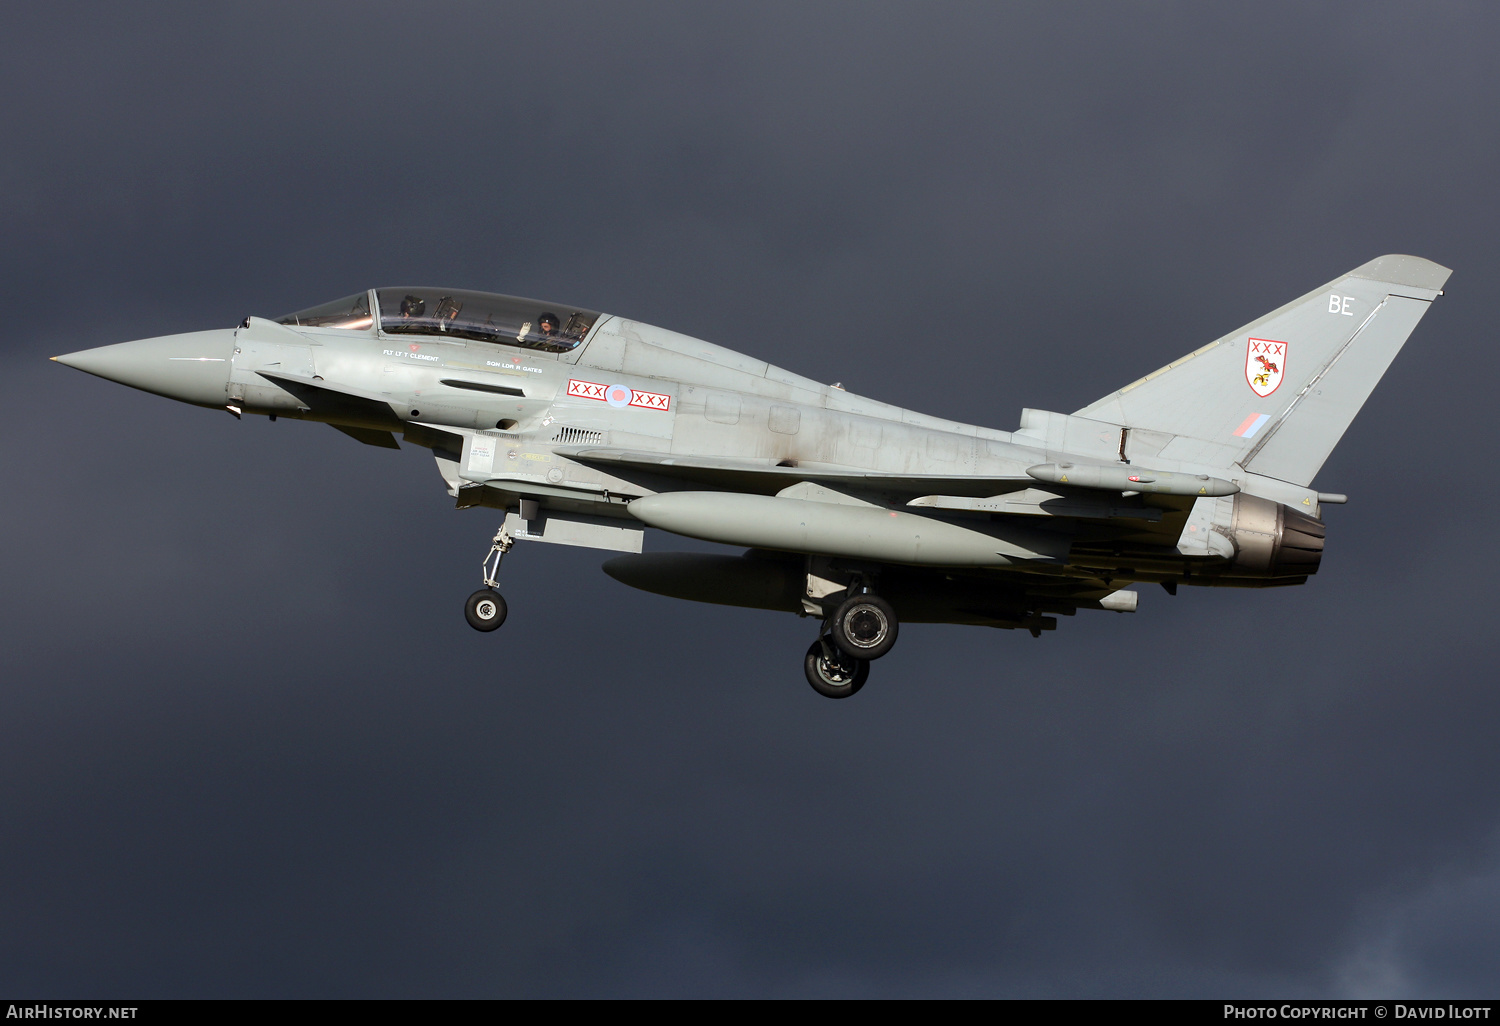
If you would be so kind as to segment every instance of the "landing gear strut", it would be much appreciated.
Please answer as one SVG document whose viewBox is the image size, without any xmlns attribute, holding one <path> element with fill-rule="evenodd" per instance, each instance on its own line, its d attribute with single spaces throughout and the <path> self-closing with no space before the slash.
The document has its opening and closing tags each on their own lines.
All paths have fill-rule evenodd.
<svg viewBox="0 0 1500 1026">
<path fill-rule="evenodd" d="M 502 525 L 492 541 L 492 547 L 482 563 L 485 587 L 470 595 L 465 605 L 465 617 L 470 626 L 481 632 L 493 631 L 504 623 L 508 612 L 506 602 L 497 590 L 497 579 L 501 563 L 505 555 L 514 544 L 514 539 Z"/>
</svg>

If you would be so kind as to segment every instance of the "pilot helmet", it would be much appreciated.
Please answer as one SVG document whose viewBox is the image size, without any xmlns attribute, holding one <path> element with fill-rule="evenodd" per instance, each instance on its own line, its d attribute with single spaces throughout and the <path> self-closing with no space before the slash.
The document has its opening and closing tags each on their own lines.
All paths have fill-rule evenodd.
<svg viewBox="0 0 1500 1026">
<path fill-rule="evenodd" d="M 545 334 L 550 334 L 557 331 L 560 325 L 559 317 L 551 312 L 543 312 L 538 319 L 538 328 Z"/>
<path fill-rule="evenodd" d="M 418 317 L 423 315 L 425 311 L 425 301 L 420 297 L 413 295 L 407 295 L 402 301 L 400 309 L 403 316 L 410 317 Z"/>
</svg>

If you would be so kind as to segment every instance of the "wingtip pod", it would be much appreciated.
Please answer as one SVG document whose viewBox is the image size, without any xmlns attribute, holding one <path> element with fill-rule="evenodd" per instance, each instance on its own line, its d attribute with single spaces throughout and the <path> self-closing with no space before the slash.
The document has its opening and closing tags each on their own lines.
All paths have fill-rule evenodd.
<svg viewBox="0 0 1500 1026">
<path fill-rule="evenodd" d="M 1436 292 L 1440 292 L 1451 273 L 1451 269 L 1421 257 L 1399 254 L 1388 254 L 1376 258 L 1350 272 L 1348 276 L 1373 280 L 1400 286 Z"/>
</svg>

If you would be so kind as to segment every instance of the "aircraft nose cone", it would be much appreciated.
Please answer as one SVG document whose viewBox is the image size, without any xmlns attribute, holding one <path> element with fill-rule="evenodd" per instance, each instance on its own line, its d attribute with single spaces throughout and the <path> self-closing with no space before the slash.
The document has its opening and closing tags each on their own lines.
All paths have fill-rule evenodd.
<svg viewBox="0 0 1500 1026">
<path fill-rule="evenodd" d="M 234 351 L 235 333 L 231 328 L 138 340 L 52 357 L 55 361 L 103 378 L 166 397 L 200 405 L 222 407 L 226 401 L 226 392 Z"/>
</svg>

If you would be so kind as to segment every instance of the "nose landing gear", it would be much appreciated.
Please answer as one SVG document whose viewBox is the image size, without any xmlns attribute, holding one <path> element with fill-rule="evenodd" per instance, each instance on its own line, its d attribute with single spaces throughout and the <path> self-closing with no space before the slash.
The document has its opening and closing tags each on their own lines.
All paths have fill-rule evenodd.
<svg viewBox="0 0 1500 1026">
<path fill-rule="evenodd" d="M 492 541 L 492 547 L 482 563 L 485 587 L 469 596 L 465 605 L 465 617 L 470 626 L 481 632 L 493 631 L 501 626 L 507 617 L 508 609 L 505 601 L 497 590 L 497 579 L 501 563 L 505 555 L 514 544 L 514 538 L 507 532 L 503 524 Z"/>
</svg>

